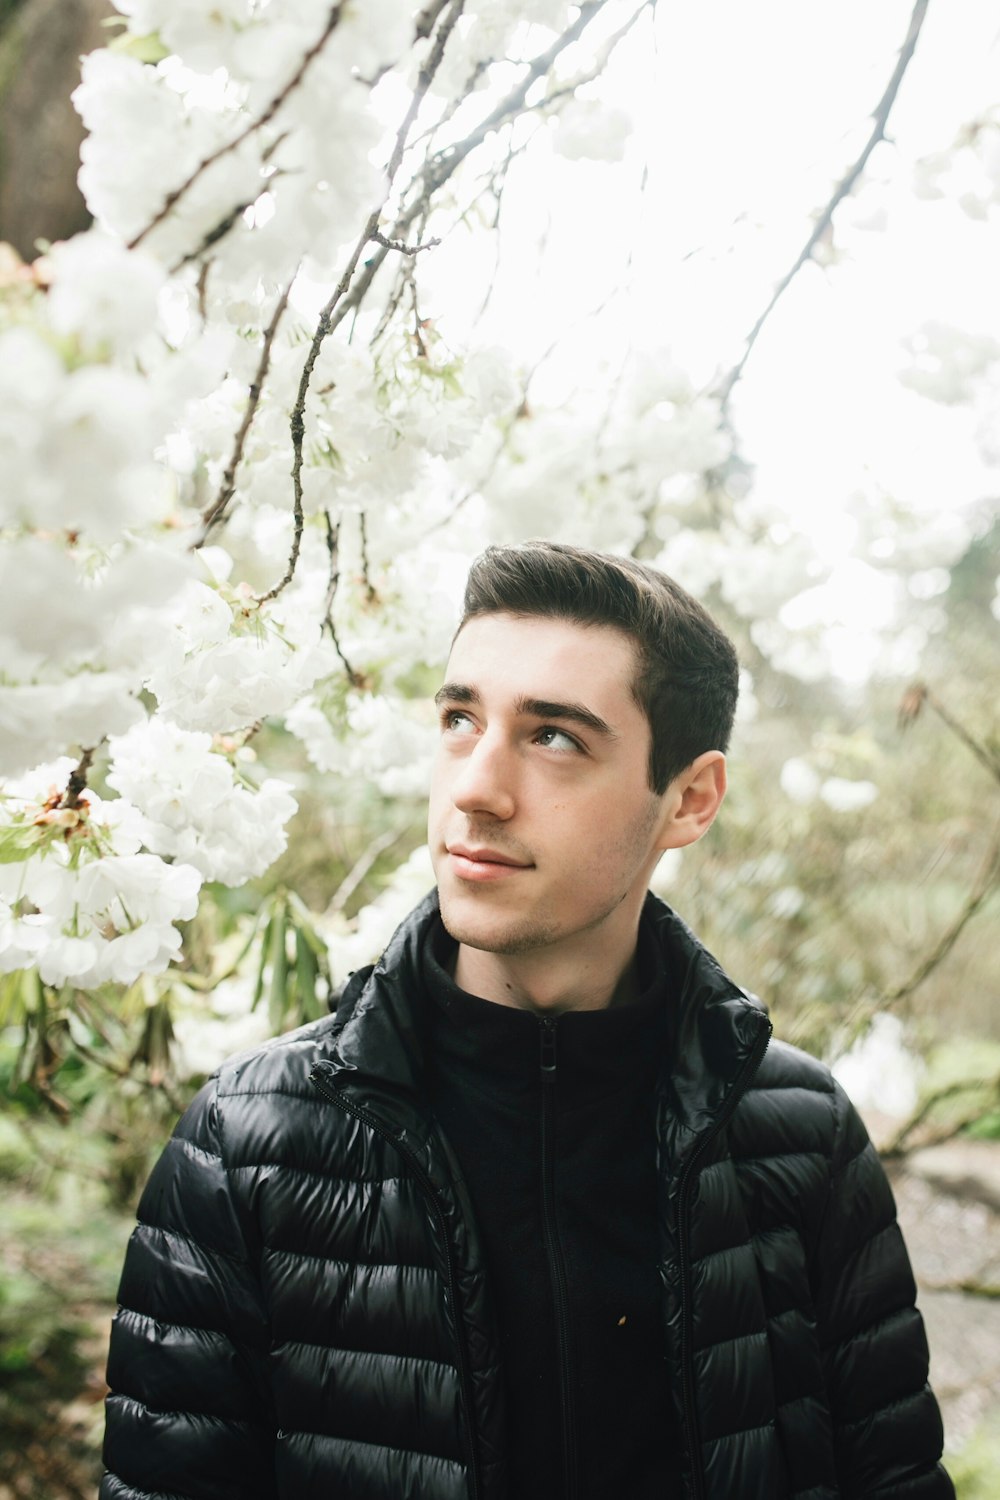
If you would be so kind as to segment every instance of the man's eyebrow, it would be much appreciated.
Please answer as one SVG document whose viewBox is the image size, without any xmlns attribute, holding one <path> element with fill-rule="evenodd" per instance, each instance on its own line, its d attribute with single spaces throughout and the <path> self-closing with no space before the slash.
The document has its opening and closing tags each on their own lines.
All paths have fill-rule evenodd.
<svg viewBox="0 0 1000 1500">
<path fill-rule="evenodd" d="M 481 699 L 478 690 L 474 687 L 463 684 L 446 682 L 437 692 L 434 697 L 435 704 L 440 707 L 444 702 L 459 703 L 470 705 L 480 703 Z"/>
<path fill-rule="evenodd" d="M 576 723 L 607 739 L 618 739 L 618 734 L 608 723 L 582 704 L 561 702 L 522 696 L 515 701 L 515 714 L 551 720 Z M 445 683 L 435 695 L 434 701 L 439 707 L 446 702 L 477 706 L 482 700 L 477 687 L 459 683 Z"/>
<path fill-rule="evenodd" d="M 575 722 L 608 739 L 618 739 L 618 734 L 608 723 L 582 704 L 561 702 L 525 697 L 520 697 L 514 707 L 517 713 L 550 720 Z"/>
</svg>

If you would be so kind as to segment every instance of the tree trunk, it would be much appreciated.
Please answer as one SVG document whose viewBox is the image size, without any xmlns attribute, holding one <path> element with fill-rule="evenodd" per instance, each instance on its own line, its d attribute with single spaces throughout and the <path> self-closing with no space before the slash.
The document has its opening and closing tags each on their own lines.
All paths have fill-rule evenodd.
<svg viewBox="0 0 1000 1500">
<path fill-rule="evenodd" d="M 76 182 L 83 126 L 69 99 L 80 78 L 80 56 L 102 45 L 109 35 L 101 20 L 114 12 L 108 0 L 4 0 L 0 8 L 0 239 L 11 243 L 26 261 L 37 253 L 36 241 L 64 239 L 86 227 L 90 219 Z"/>
</svg>

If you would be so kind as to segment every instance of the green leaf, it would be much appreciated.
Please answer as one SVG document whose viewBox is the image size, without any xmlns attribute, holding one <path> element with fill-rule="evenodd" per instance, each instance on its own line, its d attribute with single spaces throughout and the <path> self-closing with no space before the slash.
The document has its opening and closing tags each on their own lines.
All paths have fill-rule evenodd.
<svg viewBox="0 0 1000 1500">
<path fill-rule="evenodd" d="M 154 33 L 143 36 L 135 36 L 125 31 L 107 44 L 107 50 L 132 57 L 145 64 L 156 64 L 171 55 L 170 50 L 165 47 L 158 33 Z"/>
<path fill-rule="evenodd" d="M 274 915 L 273 912 L 264 927 L 260 951 L 260 958 L 251 1005 L 251 1011 L 256 1009 L 262 997 L 265 977 L 265 972 L 268 960 L 274 923 Z"/>
<path fill-rule="evenodd" d="M 43 841 L 35 825 L 24 823 L 13 823 L 0 829 L 0 864 L 8 864 L 20 862 L 28 858 L 39 846 Z"/>
<path fill-rule="evenodd" d="M 276 1035 L 281 1029 L 287 1007 L 287 969 L 286 938 L 287 906 L 283 900 L 277 905 L 271 926 L 270 951 L 271 975 L 268 1004 L 269 1024 Z"/>
<path fill-rule="evenodd" d="M 308 934 L 299 926 L 295 926 L 296 957 L 296 973 L 298 993 L 298 1006 L 300 1018 L 303 1022 L 317 1018 L 321 1014 L 316 994 L 316 982 L 318 967 L 315 954 L 310 943 Z"/>
</svg>

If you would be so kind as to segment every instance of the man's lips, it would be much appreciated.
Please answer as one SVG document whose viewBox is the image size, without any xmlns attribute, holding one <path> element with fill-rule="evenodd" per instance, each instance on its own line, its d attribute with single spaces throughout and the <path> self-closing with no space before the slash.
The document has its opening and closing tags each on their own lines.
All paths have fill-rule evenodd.
<svg viewBox="0 0 1000 1500">
<path fill-rule="evenodd" d="M 480 846 L 467 846 L 455 843 L 446 847 L 456 874 L 462 879 L 471 880 L 501 879 L 512 875 L 518 871 L 532 868 L 531 864 L 494 849 Z"/>
</svg>

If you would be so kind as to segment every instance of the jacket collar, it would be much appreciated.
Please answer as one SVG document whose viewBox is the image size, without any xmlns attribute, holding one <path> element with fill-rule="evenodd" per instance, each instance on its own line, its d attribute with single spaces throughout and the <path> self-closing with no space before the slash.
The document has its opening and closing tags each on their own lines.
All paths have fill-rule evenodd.
<svg viewBox="0 0 1000 1500">
<path fill-rule="evenodd" d="M 670 1015 L 659 1089 L 681 1126 L 699 1133 L 722 1111 L 763 1031 L 771 1028 L 757 999 L 736 985 L 676 913 L 650 893 L 644 910 L 661 944 L 668 978 L 665 999 Z M 374 969 L 359 972 L 346 987 L 337 1014 L 347 1016 L 330 1056 L 338 1087 L 349 1087 L 353 1097 L 379 1113 L 392 1127 L 425 1137 L 430 1124 L 422 1104 L 423 1042 L 420 1029 L 421 951 L 427 929 L 438 913 L 437 893 L 433 890 L 399 926 Z M 414 1118 L 414 1104 L 423 1120 L 420 1127 Z"/>
</svg>

